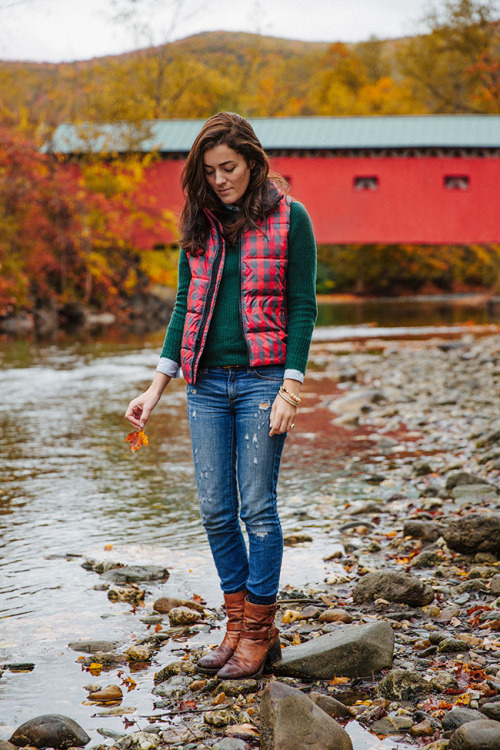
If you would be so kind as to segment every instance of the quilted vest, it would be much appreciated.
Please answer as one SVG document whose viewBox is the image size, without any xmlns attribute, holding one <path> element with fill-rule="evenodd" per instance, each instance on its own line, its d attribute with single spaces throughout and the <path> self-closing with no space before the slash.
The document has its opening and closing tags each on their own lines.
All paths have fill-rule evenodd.
<svg viewBox="0 0 500 750">
<path fill-rule="evenodd" d="M 257 230 L 245 230 L 241 236 L 241 272 L 240 313 L 251 366 L 285 363 L 287 330 L 286 307 L 286 276 L 291 198 L 280 195 L 279 203 L 267 213 Z M 181 366 L 185 379 L 192 385 L 195 381 L 216 301 L 224 266 L 226 247 L 221 226 L 213 214 L 205 210 L 211 226 L 206 252 L 198 256 L 188 255 L 191 277 L 187 300 L 187 310 L 181 347 Z"/>
</svg>

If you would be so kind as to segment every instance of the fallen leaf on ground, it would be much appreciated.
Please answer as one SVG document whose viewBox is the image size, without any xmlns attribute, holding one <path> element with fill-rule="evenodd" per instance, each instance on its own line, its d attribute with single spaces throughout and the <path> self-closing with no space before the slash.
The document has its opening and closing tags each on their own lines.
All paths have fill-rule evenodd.
<svg viewBox="0 0 500 750">
<path fill-rule="evenodd" d="M 149 441 L 147 436 L 143 430 L 139 431 L 135 431 L 131 432 L 126 436 L 125 440 L 130 443 L 130 447 L 132 452 L 139 450 L 142 445 L 148 445 Z"/>
</svg>

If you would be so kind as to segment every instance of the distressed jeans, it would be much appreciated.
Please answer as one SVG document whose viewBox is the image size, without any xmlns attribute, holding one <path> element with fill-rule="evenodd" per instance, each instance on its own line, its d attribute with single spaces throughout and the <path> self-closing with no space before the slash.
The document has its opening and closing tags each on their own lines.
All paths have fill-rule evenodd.
<svg viewBox="0 0 500 750">
<path fill-rule="evenodd" d="M 187 386 L 188 417 L 191 435 L 195 472 L 202 522 L 206 531 L 223 592 L 231 593 L 245 589 L 261 603 L 271 603 L 277 595 L 283 552 L 283 537 L 277 509 L 277 484 L 280 461 L 286 434 L 269 436 L 271 407 L 283 380 L 284 369 L 280 366 L 264 366 L 256 368 L 246 367 L 229 368 L 217 367 L 200 370 L 195 384 Z M 245 524 L 248 539 L 248 550 L 243 536 L 240 520 Z"/>
</svg>

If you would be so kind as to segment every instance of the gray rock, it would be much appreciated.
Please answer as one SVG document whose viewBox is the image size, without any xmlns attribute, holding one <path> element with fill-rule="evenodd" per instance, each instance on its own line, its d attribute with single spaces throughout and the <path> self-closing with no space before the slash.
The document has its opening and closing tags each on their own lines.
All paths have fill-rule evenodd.
<svg viewBox="0 0 500 750">
<path fill-rule="evenodd" d="M 449 653 L 464 652 L 469 650 L 469 646 L 463 641 L 451 637 L 443 639 L 439 644 L 438 649 L 439 653 Z"/>
<path fill-rule="evenodd" d="M 266 750 L 302 750 L 306 747 L 310 750 L 353 750 L 351 739 L 343 728 L 300 691 L 277 681 L 270 681 L 262 694 L 260 715 L 261 719 L 261 749 Z"/>
<path fill-rule="evenodd" d="M 370 727 L 371 731 L 377 734 L 394 734 L 408 731 L 415 723 L 410 717 L 393 715 L 394 716 L 387 716 L 374 722 Z"/>
<path fill-rule="evenodd" d="M 398 701 L 407 700 L 411 697 L 428 693 L 432 688 L 431 684 L 425 680 L 420 674 L 414 671 L 406 669 L 394 669 L 386 675 L 380 682 L 377 688 L 378 695 L 385 698 Z"/>
<path fill-rule="evenodd" d="M 20 747 L 29 746 L 39 748 L 51 747 L 64 750 L 69 747 L 80 747 L 86 745 L 91 739 L 80 725 L 70 718 L 63 715 L 53 714 L 39 716 L 29 720 L 16 729 L 9 741 L 13 744 Z"/>
<path fill-rule="evenodd" d="M 169 572 L 165 567 L 157 566 L 142 565 L 140 566 L 127 566 L 113 569 L 103 573 L 102 578 L 111 582 L 119 584 L 148 581 L 165 580 L 170 576 Z"/>
<path fill-rule="evenodd" d="M 479 552 L 500 552 L 500 515 L 494 514 L 470 514 L 451 521 L 444 532 L 443 536 L 449 548 L 455 551 L 467 554 Z"/>
<path fill-rule="evenodd" d="M 481 706 L 480 712 L 487 716 L 489 719 L 500 722 L 500 701 L 496 702 L 486 703 Z"/>
<path fill-rule="evenodd" d="M 114 642 L 102 640 L 84 640 L 80 641 L 72 642 L 68 644 L 69 648 L 75 651 L 90 654 L 94 654 L 98 652 L 109 652 L 114 650 L 119 645 L 118 642 Z"/>
<path fill-rule="evenodd" d="M 445 731 L 455 730 L 459 727 L 468 722 L 480 720 L 484 720 L 484 716 L 477 710 L 464 707 L 455 707 L 444 716 L 442 720 L 442 726 Z"/>
<path fill-rule="evenodd" d="M 354 390 L 350 393 L 334 400 L 329 405 L 329 409 L 338 414 L 344 414 L 350 412 L 360 413 L 375 403 L 379 403 L 384 400 L 384 395 L 382 391 L 375 389 L 361 389 Z"/>
<path fill-rule="evenodd" d="M 432 676 L 431 683 L 433 689 L 437 692 L 442 693 L 446 691 L 455 691 L 459 689 L 458 683 L 456 679 L 453 675 L 443 671 L 438 671 Z"/>
<path fill-rule="evenodd" d="M 488 481 L 479 476 L 465 471 L 457 470 L 455 471 L 451 471 L 447 476 L 445 485 L 446 489 L 450 490 L 458 486 L 484 484 L 488 484 Z"/>
<path fill-rule="evenodd" d="M 426 459 L 419 458 L 414 461 L 412 467 L 413 471 L 416 476 L 424 476 L 428 475 L 432 473 L 432 468 Z"/>
<path fill-rule="evenodd" d="M 450 750 L 498 750 L 500 747 L 500 722 L 485 719 L 485 720 L 472 721 L 464 724 L 455 731 L 450 739 L 449 746 Z"/>
<path fill-rule="evenodd" d="M 392 664 L 394 645 L 394 634 L 389 624 L 383 620 L 367 624 L 338 626 L 335 631 L 313 639 L 300 645 L 287 647 L 281 651 L 281 659 L 273 665 L 274 672 L 278 674 L 317 679 L 332 679 L 336 676 L 359 677 L 366 677 Z"/>
<path fill-rule="evenodd" d="M 487 447 L 495 443 L 500 441 L 500 429 L 498 428 L 490 431 L 486 433 L 476 441 L 476 447 L 481 448 Z"/>
<path fill-rule="evenodd" d="M 237 738 L 226 737 L 224 739 L 212 746 L 212 750 L 246 750 L 250 747 L 245 741 Z"/>
<path fill-rule="evenodd" d="M 193 677 L 181 675 L 177 675 L 157 685 L 152 691 L 153 694 L 163 698 L 174 699 L 180 698 L 189 688 Z"/>
<path fill-rule="evenodd" d="M 150 732 L 140 731 L 129 735 L 115 742 L 113 745 L 121 750 L 155 750 L 161 744 L 161 740 L 159 736 Z"/>
<path fill-rule="evenodd" d="M 483 505 L 487 502 L 495 502 L 499 500 L 497 491 L 494 486 L 487 484 L 481 484 L 479 485 L 472 485 L 458 486 L 451 490 L 451 496 L 456 504 L 460 506 L 473 505 Z"/>
<path fill-rule="evenodd" d="M 17 750 L 17 746 L 7 741 L 0 740 L 0 750 Z"/>
<path fill-rule="evenodd" d="M 351 715 L 348 707 L 336 699 L 334 697 L 313 691 L 309 696 L 311 700 L 330 716 L 333 718 L 344 717 L 348 717 Z"/>
<path fill-rule="evenodd" d="M 425 584 L 418 578 L 408 573 L 396 571 L 370 573 L 362 577 L 358 582 L 353 591 L 353 600 L 357 603 L 367 602 L 382 598 L 392 602 L 408 604 L 415 607 L 428 605 L 434 600 L 434 593 L 431 587 Z"/>
<path fill-rule="evenodd" d="M 490 587 L 490 592 L 495 595 L 500 594 L 500 574 L 496 574 L 491 578 Z"/>
<path fill-rule="evenodd" d="M 217 692 L 224 692 L 228 696 L 237 696 L 241 694 L 244 695 L 257 692 L 260 688 L 260 683 L 254 679 L 241 679 L 239 680 L 229 680 L 220 682 Z"/>
<path fill-rule="evenodd" d="M 424 550 L 413 558 L 410 563 L 410 567 L 417 569 L 420 568 L 424 568 L 433 567 L 442 563 L 443 559 L 442 553 L 438 551 L 430 550 Z"/>
<path fill-rule="evenodd" d="M 404 523 L 403 534 L 407 536 L 427 542 L 434 542 L 441 536 L 444 529 L 442 525 L 432 521 L 410 519 Z"/>
</svg>

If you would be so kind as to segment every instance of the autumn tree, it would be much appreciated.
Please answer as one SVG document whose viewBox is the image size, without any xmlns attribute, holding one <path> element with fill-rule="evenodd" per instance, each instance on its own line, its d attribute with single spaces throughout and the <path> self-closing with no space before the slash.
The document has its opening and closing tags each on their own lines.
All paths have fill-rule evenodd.
<svg viewBox="0 0 500 750">
<path fill-rule="evenodd" d="M 416 99 L 424 104 L 430 113 L 500 113 L 499 55 L 500 51 L 499 25 L 494 18 L 495 12 L 493 0 L 446 0 L 442 8 L 431 12 L 424 18 L 424 34 L 410 38 L 398 53 L 399 65 L 411 86 Z"/>
<path fill-rule="evenodd" d="M 11 130 L 2 129 L 0 137 L 0 308 L 32 307 L 38 303 L 60 306 L 70 302 L 78 302 L 99 309 L 118 309 L 121 300 L 147 288 L 150 281 L 156 281 L 161 270 L 137 247 L 136 237 L 138 232 L 146 229 L 154 242 L 155 232 L 168 228 L 173 233 L 172 215 L 160 212 L 155 204 L 140 188 L 145 176 L 146 165 L 137 158 L 116 161 L 100 160 L 78 164 L 58 164 L 54 158 L 41 153 L 35 143 Z"/>
</svg>

